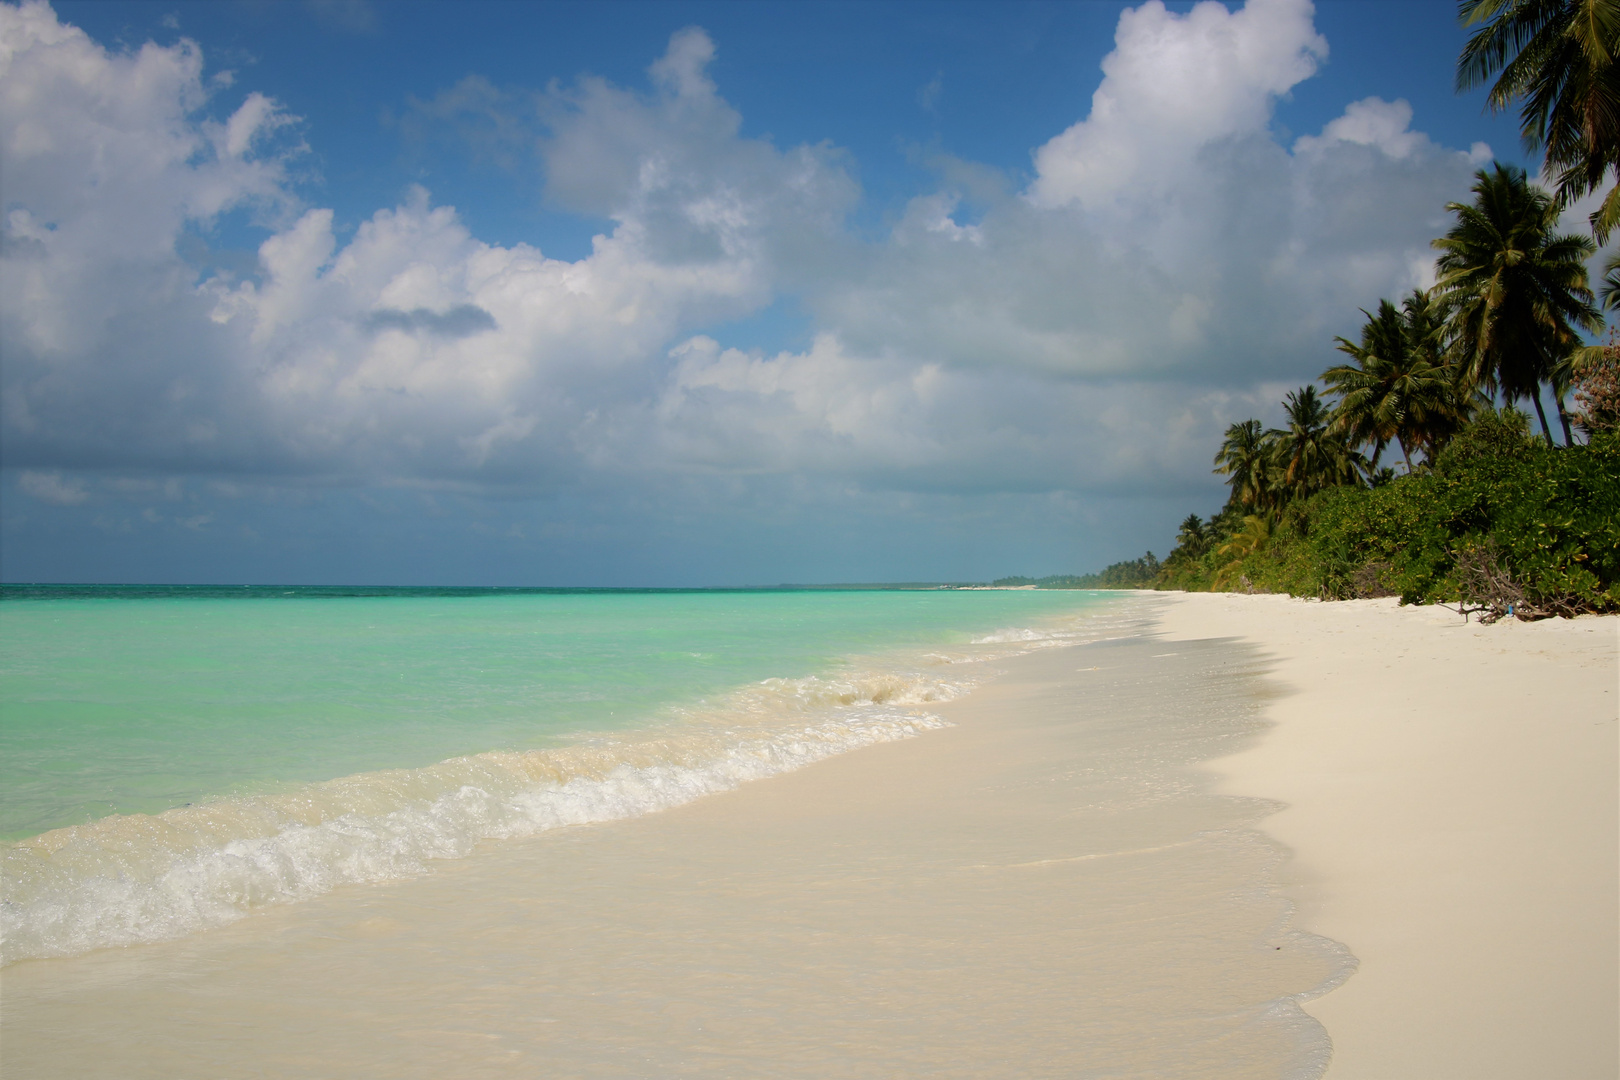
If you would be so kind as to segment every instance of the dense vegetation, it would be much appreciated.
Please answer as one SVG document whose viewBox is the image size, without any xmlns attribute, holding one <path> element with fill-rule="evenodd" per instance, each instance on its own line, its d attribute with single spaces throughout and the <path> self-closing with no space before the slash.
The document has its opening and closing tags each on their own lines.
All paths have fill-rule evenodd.
<svg viewBox="0 0 1620 1080">
<path fill-rule="evenodd" d="M 1406 603 L 1454 602 L 1494 619 L 1510 613 L 1523 618 L 1620 609 L 1620 437 L 1598 434 L 1589 445 L 1550 449 L 1529 435 L 1525 413 L 1489 411 L 1464 430 L 1430 466 L 1376 487 L 1342 484 L 1285 504 L 1274 517 L 1243 513 L 1231 504 L 1208 525 L 1190 517 L 1158 581 L 1159 587 L 1283 592 L 1332 599 L 1397 595 Z"/>
<path fill-rule="evenodd" d="M 1558 202 L 1511 166 L 1477 173 L 1473 203 L 1448 205 L 1456 224 L 1436 242 L 1440 279 L 1433 291 L 1414 291 L 1397 306 L 1386 299 L 1367 317 L 1358 340 L 1336 339 L 1348 361 L 1322 373 L 1331 403 L 1309 385 L 1287 395 L 1285 427 L 1267 430 L 1255 419 L 1232 425 L 1214 458 L 1215 471 L 1228 477 L 1231 497 L 1211 521 L 1187 517 L 1155 583 L 1161 589 L 1279 591 L 1330 599 L 1398 595 L 1405 603 L 1454 602 L 1493 620 L 1620 609 L 1620 348 L 1583 345 L 1576 332 L 1602 326 L 1584 265 L 1595 249 L 1590 238 L 1556 232 Z M 1550 388 L 1562 440 L 1556 439 L 1540 397 L 1542 386 Z M 1537 408 L 1539 439 L 1513 402 L 1527 399 Z M 1615 282 L 1607 281 L 1602 300 L 1612 309 L 1620 299 Z M 1400 471 L 1380 463 L 1391 445 L 1401 453 Z"/>
</svg>

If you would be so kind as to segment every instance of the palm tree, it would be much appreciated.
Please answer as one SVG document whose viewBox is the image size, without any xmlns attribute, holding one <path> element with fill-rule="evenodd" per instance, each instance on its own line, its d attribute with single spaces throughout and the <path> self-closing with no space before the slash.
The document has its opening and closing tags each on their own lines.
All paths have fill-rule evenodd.
<svg viewBox="0 0 1620 1080">
<path fill-rule="evenodd" d="M 1620 44 L 1620 0 L 1461 0 L 1460 13 L 1464 26 L 1477 27 L 1458 60 L 1457 89 L 1466 92 L 1496 76 L 1488 97 L 1488 106 L 1496 112 L 1521 99 L 1521 134 L 1527 150 L 1544 150 L 1544 174 L 1557 174 L 1557 198 L 1562 207 L 1600 188 L 1611 171 L 1620 168 L 1620 64 L 1615 63 Z M 1594 235 L 1601 245 L 1620 220 L 1620 186 L 1613 186 L 1590 220 Z"/>
<path fill-rule="evenodd" d="M 1427 461 L 1432 461 L 1443 445 L 1473 418 L 1484 399 L 1470 388 L 1464 373 L 1448 359 L 1446 345 L 1449 332 L 1442 306 L 1436 301 L 1433 290 L 1412 291 L 1402 303 L 1402 319 L 1409 358 L 1431 369 L 1426 380 L 1413 382 L 1408 388 L 1412 396 L 1409 412 L 1412 425 L 1407 437 L 1411 446 L 1421 448 Z"/>
<path fill-rule="evenodd" d="M 1228 427 L 1221 448 L 1214 457 L 1215 472 L 1226 475 L 1234 498 L 1242 505 L 1258 509 L 1268 506 L 1272 493 L 1270 470 L 1270 444 L 1259 420 L 1251 419 Z"/>
<path fill-rule="evenodd" d="M 1208 548 L 1210 540 L 1209 531 L 1204 521 L 1197 514 L 1191 514 L 1181 523 L 1177 536 L 1177 550 L 1187 558 L 1193 560 L 1200 558 Z"/>
<path fill-rule="evenodd" d="M 1382 452 L 1391 440 L 1399 444 L 1408 473 L 1412 471 L 1412 450 L 1422 448 L 1430 461 L 1436 448 L 1459 424 L 1453 373 L 1440 356 L 1444 325 L 1426 291 L 1416 290 L 1405 299 L 1399 311 L 1389 300 L 1381 300 L 1377 316 L 1368 312 L 1359 343 L 1336 337 L 1338 350 L 1350 356 L 1354 362 L 1331 367 L 1320 378 L 1339 399 L 1330 422 L 1330 432 L 1343 437 L 1353 446 L 1372 444 L 1373 452 L 1367 467 L 1369 476 L 1377 473 Z"/>
<path fill-rule="evenodd" d="M 1602 325 L 1590 291 L 1585 263 L 1595 249 L 1589 237 L 1554 232 L 1559 209 L 1547 192 L 1529 183 L 1522 168 L 1500 164 L 1476 173 L 1473 204 L 1449 203 L 1447 209 L 1457 220 L 1446 236 L 1432 243 L 1439 250 L 1437 294 L 1453 335 L 1452 351 L 1470 390 L 1475 386 L 1500 392 L 1509 403 L 1525 396 L 1534 402 L 1548 446 L 1554 444 L 1539 396 L 1540 383 L 1552 379 L 1560 360 L 1579 346 L 1576 327 L 1594 331 Z"/>
<path fill-rule="evenodd" d="M 1217 591 L 1224 591 L 1235 575 L 1241 577 L 1242 562 L 1249 556 L 1260 550 L 1269 542 L 1271 529 L 1268 521 L 1263 515 L 1251 514 L 1243 518 L 1243 528 L 1216 550 L 1217 556 L 1226 560 L 1214 577 L 1212 587 Z"/>
<path fill-rule="evenodd" d="M 1285 408 L 1288 422 L 1286 427 L 1267 432 L 1274 440 L 1275 461 L 1281 472 L 1281 479 L 1295 497 L 1303 498 L 1330 486 L 1358 483 L 1363 459 L 1342 439 L 1329 431 L 1330 410 L 1316 394 L 1315 387 L 1308 385 L 1286 395 Z"/>
<path fill-rule="evenodd" d="M 1579 379 L 1595 366 L 1614 361 L 1618 356 L 1615 333 L 1616 328 L 1611 326 L 1608 342 L 1576 348 L 1568 359 L 1568 374 L 1575 379 Z M 1599 293 L 1601 306 L 1610 311 L 1620 310 L 1620 252 L 1616 252 L 1609 257 L 1604 266 Z"/>
<path fill-rule="evenodd" d="M 1400 435 L 1399 405 L 1391 389 L 1406 353 L 1404 328 L 1398 311 L 1390 301 L 1381 299 L 1377 316 L 1362 310 L 1367 319 L 1358 344 L 1340 336 L 1335 338 L 1337 350 L 1350 356 L 1355 363 L 1337 365 L 1322 373 L 1321 379 L 1339 399 L 1330 425 L 1334 433 L 1344 436 L 1354 445 L 1371 444 L 1373 449 L 1369 467 L 1375 471 L 1385 446 Z M 1402 450 L 1411 466 L 1407 448 L 1403 443 Z"/>
</svg>

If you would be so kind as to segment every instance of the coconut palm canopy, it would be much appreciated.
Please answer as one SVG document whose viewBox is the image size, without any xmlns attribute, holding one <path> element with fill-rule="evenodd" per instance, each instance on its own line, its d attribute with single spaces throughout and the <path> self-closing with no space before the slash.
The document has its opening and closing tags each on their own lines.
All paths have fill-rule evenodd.
<svg viewBox="0 0 1620 1080">
<path fill-rule="evenodd" d="M 1452 354 L 1471 384 L 1500 393 L 1509 402 L 1527 398 L 1534 404 L 1547 442 L 1553 441 L 1538 391 L 1544 381 L 1556 384 L 1561 365 L 1581 343 L 1576 330 L 1597 331 L 1603 324 L 1588 284 L 1586 262 L 1595 250 L 1590 237 L 1556 232 L 1559 210 L 1551 195 L 1529 182 L 1521 168 L 1499 164 L 1476 174 L 1473 202 L 1447 204 L 1456 221 L 1445 236 L 1434 241 L 1440 278 L 1435 289 L 1452 330 Z"/>
<path fill-rule="evenodd" d="M 1334 435 L 1329 429 L 1331 409 L 1317 394 L 1314 386 L 1307 385 L 1287 395 L 1284 404 L 1287 421 L 1285 427 L 1267 432 L 1275 441 L 1276 462 L 1281 472 L 1281 481 L 1293 495 L 1303 497 L 1329 486 L 1357 482 L 1364 462 L 1350 444 Z"/>
<path fill-rule="evenodd" d="M 1359 342 L 1337 337 L 1338 349 L 1352 358 L 1353 363 L 1334 366 L 1323 373 L 1322 380 L 1339 399 L 1334 411 L 1332 432 L 1347 437 L 1352 445 L 1369 444 L 1374 448 L 1368 466 L 1375 471 L 1384 448 L 1392 441 L 1399 445 L 1408 472 L 1412 470 L 1412 451 L 1431 443 L 1455 413 L 1457 395 L 1453 371 L 1440 358 L 1442 325 L 1427 293 L 1416 289 L 1398 310 L 1390 300 L 1381 301 L 1377 315 L 1369 314 Z"/>
<path fill-rule="evenodd" d="M 1271 447 L 1261 422 L 1255 418 L 1230 425 L 1215 458 L 1215 472 L 1226 475 L 1235 500 L 1244 505 L 1253 507 L 1264 506 L 1269 502 L 1272 488 L 1269 475 Z"/>
<path fill-rule="evenodd" d="M 1620 49 L 1620 0 L 1463 0 L 1460 9 L 1465 25 L 1477 27 L 1457 62 L 1457 86 L 1465 91 L 1490 81 L 1489 105 L 1503 110 L 1520 101 L 1521 133 L 1527 149 L 1544 152 L 1548 173 L 1556 177 L 1558 199 L 1565 205 L 1608 184 L 1611 188 L 1590 221 L 1600 244 L 1620 221 L 1620 186 L 1615 186 L 1613 172 L 1620 167 L 1620 71 L 1615 52 Z"/>
<path fill-rule="evenodd" d="M 1539 395 L 1544 383 L 1553 389 L 1566 446 L 1574 444 L 1573 421 L 1564 400 L 1606 350 L 1582 345 L 1579 333 L 1602 326 L 1584 265 L 1595 249 L 1589 236 L 1557 232 L 1559 209 L 1552 195 L 1529 181 L 1523 169 L 1501 163 L 1476 173 L 1472 202 L 1447 204 L 1455 222 L 1446 235 L 1433 241 L 1440 278 L 1433 290 L 1412 290 L 1399 305 L 1385 298 L 1366 317 L 1358 339 L 1335 337 L 1337 350 L 1349 358 L 1319 376 L 1333 400 L 1325 401 L 1311 384 L 1286 395 L 1286 425 L 1266 431 L 1257 419 L 1231 424 L 1214 459 L 1215 472 L 1227 476 L 1231 494 L 1226 509 L 1206 525 L 1192 517 L 1183 522 L 1176 549 L 1184 555 L 1212 548 L 1241 529 L 1240 520 L 1277 521 L 1288 508 L 1329 487 L 1383 485 L 1397 476 L 1378 462 L 1390 443 L 1399 445 L 1407 475 L 1433 464 L 1443 447 L 1499 399 L 1508 404 L 1527 398 L 1535 405 L 1546 445 L 1556 445 Z"/>
</svg>

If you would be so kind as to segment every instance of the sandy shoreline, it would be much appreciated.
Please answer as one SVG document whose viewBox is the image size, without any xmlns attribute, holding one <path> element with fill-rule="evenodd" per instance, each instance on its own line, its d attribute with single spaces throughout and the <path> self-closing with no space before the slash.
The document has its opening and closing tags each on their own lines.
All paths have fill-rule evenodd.
<svg viewBox="0 0 1620 1080">
<path fill-rule="evenodd" d="M 1445 613 L 1375 602 L 1323 605 L 1271 597 L 1135 595 L 1099 641 L 997 661 L 1000 677 L 938 710 L 955 726 L 859 751 L 654 815 L 493 844 L 416 880 L 344 889 L 177 941 L 11 965 L 0 983 L 6 1076 L 636 1076 L 1313 1077 L 1334 1044 L 1328 1080 L 1614 1076 L 1617 1052 L 1617 619 L 1478 627 Z"/>
<path fill-rule="evenodd" d="M 1254 828 L 1273 804 L 1218 794 L 1202 763 L 1258 738 L 1260 670 L 1253 647 L 1221 641 L 1168 648 L 1147 630 L 1155 599 L 1121 597 L 1088 644 L 994 661 L 1002 677 L 938 709 L 954 726 L 866 749 L 652 815 L 499 843 L 412 881 L 343 889 L 178 941 L 8 966 L 1 1012 L 8 1077 L 402 1076 L 1004 1077 L 1144 1076 L 1206 1078 L 1317 1076 L 1327 1039 L 1297 1003 L 1350 970 L 1341 947 L 1290 929 L 1286 899 L 1268 885 L 1287 852 Z"/>
<path fill-rule="evenodd" d="M 1620 954 L 1617 950 L 1620 750 L 1616 727 L 1620 620 L 1613 617 L 1479 626 L 1441 609 L 1399 609 L 1392 600 L 1325 604 L 1266 596 L 1178 595 L 1160 623 L 1171 638 L 1202 639 L 1230 634 L 1255 643 L 1271 658 L 1280 695 L 1267 710 L 1276 727 L 1255 747 L 1214 764 L 1229 792 L 1279 799 L 1289 805 L 1261 826 L 1295 850 L 1287 875 L 1302 926 L 1347 944 L 1361 968 L 1344 986 L 1307 1005 L 1335 1040 L 1330 1080 L 1544 1076 L 1608 1078 L 1620 1073 Z"/>
</svg>

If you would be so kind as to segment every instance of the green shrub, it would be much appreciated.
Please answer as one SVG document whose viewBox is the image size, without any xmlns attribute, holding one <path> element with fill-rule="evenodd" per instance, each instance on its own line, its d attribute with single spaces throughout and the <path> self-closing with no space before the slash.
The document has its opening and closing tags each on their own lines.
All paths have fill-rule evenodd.
<svg viewBox="0 0 1620 1080">
<path fill-rule="evenodd" d="M 1507 410 L 1490 413 L 1455 438 L 1430 469 L 1372 488 L 1336 487 L 1284 508 L 1263 546 L 1232 562 L 1213 553 L 1200 560 L 1167 559 L 1159 586 L 1185 589 L 1243 588 L 1337 599 L 1398 594 L 1403 603 L 1478 601 L 1481 559 L 1522 616 L 1620 610 L 1620 439 L 1599 436 L 1588 446 L 1549 448 L 1530 437 L 1524 415 Z"/>
<path fill-rule="evenodd" d="M 1440 453 L 1435 464 L 1436 471 L 1447 473 L 1482 459 L 1512 457 L 1529 450 L 1545 448 L 1545 444 L 1531 436 L 1529 415 L 1510 406 L 1500 410 L 1490 409 L 1483 412 L 1452 439 Z"/>
</svg>

